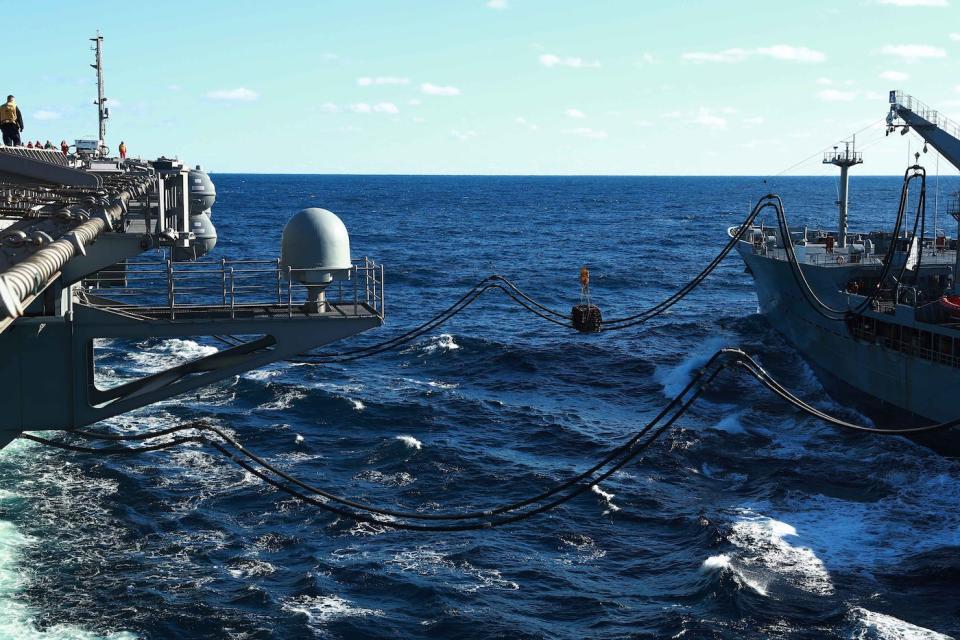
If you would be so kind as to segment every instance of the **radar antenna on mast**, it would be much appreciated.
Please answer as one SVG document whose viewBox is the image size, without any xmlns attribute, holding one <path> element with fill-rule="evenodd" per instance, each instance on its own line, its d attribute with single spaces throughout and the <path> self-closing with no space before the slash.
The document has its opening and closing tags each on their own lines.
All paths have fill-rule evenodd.
<svg viewBox="0 0 960 640">
<path fill-rule="evenodd" d="M 106 121 L 109 117 L 109 109 L 106 105 L 107 99 L 104 95 L 104 87 L 102 57 L 102 49 L 103 37 L 98 29 L 95 39 L 93 38 L 89 39 L 96 44 L 94 45 L 95 54 L 95 63 L 90 65 L 97 73 L 97 83 L 98 91 L 97 100 L 93 103 L 98 106 L 98 114 L 99 130 L 98 145 L 102 155 L 106 155 L 108 151 L 105 138 L 106 134 Z"/>
</svg>

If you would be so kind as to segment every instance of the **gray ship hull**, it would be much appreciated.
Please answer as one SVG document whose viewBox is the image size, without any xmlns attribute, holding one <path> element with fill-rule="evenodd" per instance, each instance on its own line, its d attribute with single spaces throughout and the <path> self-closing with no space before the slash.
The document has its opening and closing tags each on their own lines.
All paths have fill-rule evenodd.
<svg viewBox="0 0 960 640">
<path fill-rule="evenodd" d="M 892 413 L 905 422 L 895 426 L 908 426 L 956 419 L 960 413 L 960 404 L 951 393 L 960 390 L 960 370 L 956 366 L 914 356 L 877 344 L 855 338 L 845 323 L 823 317 L 808 303 L 793 276 L 789 262 L 755 254 L 750 243 L 739 241 L 736 248 L 754 277 L 760 309 L 775 329 L 787 338 L 811 364 L 840 403 L 855 401 L 858 394 L 844 394 L 844 390 L 852 389 L 863 394 L 859 399 L 874 399 L 869 406 L 859 406 L 868 414 Z M 846 307 L 846 296 L 841 293 L 852 266 L 831 268 L 802 265 L 803 271 L 812 287 L 825 302 L 837 307 Z M 839 381 L 842 385 L 830 384 Z"/>
</svg>

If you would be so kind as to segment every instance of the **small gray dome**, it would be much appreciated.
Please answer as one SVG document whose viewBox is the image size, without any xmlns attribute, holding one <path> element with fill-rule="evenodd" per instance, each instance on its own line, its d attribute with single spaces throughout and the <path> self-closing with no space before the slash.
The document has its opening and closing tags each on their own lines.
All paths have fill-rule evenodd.
<svg viewBox="0 0 960 640">
<path fill-rule="evenodd" d="M 292 275 L 297 281 L 308 284 L 316 284 L 327 283 L 334 279 L 348 279 L 351 262 L 349 236 L 345 226 L 338 216 L 327 210 L 319 208 L 309 208 L 300 211 L 289 220 L 283 231 L 281 243 L 281 266 L 285 269 L 289 267 L 295 270 L 308 269 L 316 269 L 316 271 L 296 273 Z"/>
</svg>

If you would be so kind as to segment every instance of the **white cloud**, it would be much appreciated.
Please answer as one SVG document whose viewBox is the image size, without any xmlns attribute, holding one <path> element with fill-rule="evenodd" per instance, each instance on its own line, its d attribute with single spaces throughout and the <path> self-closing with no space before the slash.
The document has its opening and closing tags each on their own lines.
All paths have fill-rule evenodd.
<svg viewBox="0 0 960 640">
<path fill-rule="evenodd" d="M 643 64 L 656 64 L 660 63 L 660 59 L 650 52 L 646 52 L 641 55 L 640 62 Z"/>
<path fill-rule="evenodd" d="M 181 90 L 183 88 L 179 85 L 175 84 L 171 84 L 166 86 L 169 91 L 177 92 Z"/>
<path fill-rule="evenodd" d="M 340 106 L 330 102 L 326 102 L 320 105 L 320 109 L 325 112 L 331 113 L 335 113 L 340 111 Z"/>
<path fill-rule="evenodd" d="M 816 80 L 816 84 L 824 86 L 828 86 L 833 84 L 833 81 L 829 78 L 823 77 L 821 77 Z"/>
<path fill-rule="evenodd" d="M 464 131 L 456 130 L 451 130 L 450 132 L 452 136 L 458 139 L 458 140 L 465 141 L 478 136 L 478 132 L 471 130 Z"/>
<path fill-rule="evenodd" d="M 442 96 L 455 96 L 460 95 L 460 91 L 458 88 L 451 86 L 440 86 L 429 83 L 424 83 L 420 86 L 422 93 L 429 95 Z"/>
<path fill-rule="evenodd" d="M 949 6 L 948 0 L 878 0 L 878 3 L 884 5 L 890 5 L 904 7 L 945 7 Z"/>
<path fill-rule="evenodd" d="M 784 60 L 805 63 L 818 63 L 826 60 L 826 55 L 822 52 L 810 49 L 806 47 L 796 47 L 788 45 L 775 45 L 770 47 L 762 47 L 757 49 L 758 54 L 780 60 Z"/>
<path fill-rule="evenodd" d="M 826 54 L 806 47 L 798 47 L 789 45 L 779 44 L 766 47 L 761 47 L 754 49 L 731 48 L 716 52 L 686 52 L 681 55 L 681 59 L 697 63 L 737 63 L 742 62 L 755 55 L 781 60 L 805 63 L 818 63 L 826 60 Z"/>
<path fill-rule="evenodd" d="M 881 50 L 883 54 L 896 56 L 909 61 L 915 60 L 935 58 L 943 58 L 947 55 L 945 50 L 941 48 L 927 45 L 920 45 L 913 44 L 909 45 L 886 45 Z"/>
<path fill-rule="evenodd" d="M 362 103 L 356 103 L 349 106 L 350 110 L 356 113 L 368 114 L 371 113 L 380 113 L 395 114 L 399 113 L 399 110 L 395 104 L 390 102 L 382 102 L 374 104 Z"/>
<path fill-rule="evenodd" d="M 569 108 L 565 110 L 565 115 L 572 118 L 584 118 L 585 114 L 578 109 L 574 108 Z"/>
<path fill-rule="evenodd" d="M 530 123 L 525 117 L 519 116 L 514 118 L 514 122 L 518 125 L 525 127 L 531 131 L 536 131 L 540 128 L 537 124 Z"/>
<path fill-rule="evenodd" d="M 765 118 L 758 116 L 752 117 L 747 117 L 743 119 L 743 123 L 748 126 L 758 126 L 764 124 Z"/>
<path fill-rule="evenodd" d="M 599 140 L 602 139 L 606 139 L 608 136 L 607 132 L 602 130 L 597 130 L 587 127 L 581 127 L 562 131 L 565 133 L 575 135 L 589 139 Z"/>
<path fill-rule="evenodd" d="M 882 79 L 888 80 L 896 82 L 900 82 L 905 81 L 909 79 L 909 75 L 905 73 L 891 70 L 892 71 L 885 71 L 879 74 L 879 77 Z"/>
<path fill-rule="evenodd" d="M 951 33 L 949 34 L 949 38 L 953 41 L 960 42 L 960 33 Z"/>
<path fill-rule="evenodd" d="M 954 87 L 954 92 L 956 93 L 960 93 L 960 85 L 958 85 Z"/>
<path fill-rule="evenodd" d="M 727 126 L 727 122 L 726 118 L 717 115 L 710 109 L 701 106 L 697 113 L 690 122 L 696 124 L 713 129 L 725 129 Z"/>
<path fill-rule="evenodd" d="M 647 120 L 639 120 L 634 122 L 635 126 L 645 128 L 654 126 L 654 122 Z"/>
<path fill-rule="evenodd" d="M 681 59 L 699 63 L 707 62 L 726 63 L 734 63 L 743 61 L 749 57 L 750 52 L 744 49 L 738 48 L 732 48 L 717 52 L 686 52 L 681 55 Z"/>
<path fill-rule="evenodd" d="M 58 112 L 50 110 L 39 110 L 32 115 L 35 119 L 43 121 L 55 120 L 60 118 L 61 114 Z"/>
<path fill-rule="evenodd" d="M 404 85 L 409 84 L 410 80 L 404 77 L 397 77 L 387 76 L 385 77 L 361 77 L 357 79 L 357 84 L 360 86 L 383 85 Z"/>
<path fill-rule="evenodd" d="M 508 5 L 507 0 L 488 0 L 485 5 L 486 7 L 499 10 L 506 9 Z"/>
<path fill-rule="evenodd" d="M 556 67 L 583 68 L 595 68 L 600 66 L 599 61 L 588 62 L 579 57 L 563 57 L 553 54 L 543 54 L 539 56 L 540 64 L 549 68 Z"/>
<path fill-rule="evenodd" d="M 408 100 L 408 104 L 412 106 L 418 106 L 421 104 L 421 100 L 416 98 L 415 98 Z"/>
<path fill-rule="evenodd" d="M 206 96 L 211 99 L 230 101 L 253 101 L 259 98 L 259 94 L 252 90 L 243 87 L 239 87 L 234 89 L 216 90 L 207 92 Z"/>
<path fill-rule="evenodd" d="M 818 98 L 823 101 L 830 102 L 845 102 L 854 100 L 858 95 L 856 91 L 846 91 L 834 89 L 826 89 L 817 93 Z"/>
</svg>

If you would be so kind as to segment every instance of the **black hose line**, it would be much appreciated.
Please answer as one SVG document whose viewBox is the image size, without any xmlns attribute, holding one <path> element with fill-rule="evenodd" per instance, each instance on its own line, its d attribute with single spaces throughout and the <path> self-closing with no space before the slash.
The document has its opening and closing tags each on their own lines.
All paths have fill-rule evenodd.
<svg viewBox="0 0 960 640">
<path fill-rule="evenodd" d="M 851 314 L 850 309 L 836 309 L 821 300 L 808 282 L 796 256 L 782 199 L 776 194 L 767 194 L 760 199 L 717 255 L 693 278 L 668 297 L 640 313 L 604 321 L 602 330 L 607 331 L 626 329 L 646 322 L 664 313 L 698 287 L 719 265 L 733 249 L 756 218 L 764 209 L 771 208 L 775 211 L 780 232 L 791 273 L 803 296 L 816 312 L 833 322 L 847 320 Z M 568 328 L 574 328 L 568 316 L 537 301 L 504 276 L 495 274 L 481 280 L 450 306 L 420 325 L 384 342 L 349 351 L 309 354 L 289 361 L 316 364 L 346 362 L 381 354 L 407 344 L 448 321 L 471 305 L 486 291 L 497 289 L 526 310 L 549 322 Z M 925 229 L 926 172 L 920 165 L 914 165 L 905 171 L 897 215 L 890 244 L 882 262 L 883 266 L 877 284 L 871 292 L 851 313 L 862 314 L 881 293 L 882 286 L 890 272 L 896 249 L 896 241 L 903 226 L 910 184 L 915 179 L 922 180 L 911 237 L 915 238 L 919 227 L 922 235 Z M 903 264 L 898 281 L 902 278 L 907 263 Z M 918 262 L 922 259 L 922 242 Z M 217 337 L 228 345 L 228 339 Z"/>
<path fill-rule="evenodd" d="M 104 434 L 86 431 L 72 432 L 84 438 L 112 441 L 142 441 L 190 430 L 199 430 L 202 435 L 173 438 L 165 442 L 126 448 L 93 448 L 58 442 L 24 433 L 19 437 L 75 452 L 109 455 L 130 455 L 159 450 L 194 442 L 212 447 L 249 472 L 287 494 L 336 515 L 359 521 L 403 530 L 445 532 L 483 529 L 517 522 L 559 506 L 597 485 L 641 454 L 672 426 L 723 370 L 733 365 L 748 373 L 783 400 L 807 414 L 840 428 L 877 434 L 909 435 L 960 426 L 960 419 L 921 427 L 879 428 L 855 424 L 830 415 L 801 400 L 769 375 L 756 361 L 739 349 L 721 349 L 694 375 L 686 386 L 652 419 L 623 444 L 615 448 L 587 470 L 558 483 L 534 496 L 485 510 L 456 513 L 407 512 L 370 505 L 345 498 L 299 480 L 249 450 L 222 429 L 200 421 L 140 434 Z M 854 310 L 834 309 L 821 300 L 808 283 L 795 254 L 782 200 L 772 193 L 762 197 L 723 248 L 702 271 L 672 295 L 641 313 L 605 322 L 604 330 L 623 329 L 640 324 L 667 311 L 705 280 L 736 245 L 758 215 L 766 208 L 774 208 L 791 272 L 805 299 L 819 314 L 831 320 L 842 320 L 863 312 L 878 297 L 891 268 L 897 240 L 904 221 L 911 181 L 922 180 L 910 242 L 914 242 L 919 227 L 921 240 L 916 269 L 922 260 L 922 237 L 925 232 L 925 171 L 916 164 L 905 172 L 896 222 L 877 285 Z M 458 315 L 490 289 L 496 289 L 529 312 L 558 326 L 573 327 L 568 317 L 536 301 L 503 276 L 492 275 L 480 281 L 446 309 L 419 326 L 383 342 L 350 351 L 313 354 L 293 362 L 325 363 L 346 362 L 379 354 L 407 344 Z M 396 520 L 471 521 L 481 522 L 453 525 L 416 525 Z M 235 346 L 239 340 L 231 336 L 214 336 L 228 345 Z M 905 260 L 896 282 L 901 282 L 907 265 Z M 318 497 L 306 496 L 290 484 Z M 203 432 L 213 433 L 219 440 L 207 437 Z"/>
<path fill-rule="evenodd" d="M 683 415 L 722 371 L 732 366 L 745 371 L 786 402 L 810 416 L 844 429 L 882 435 L 910 435 L 960 426 L 960 419 L 920 427 L 880 428 L 852 423 L 830 415 L 798 398 L 784 387 L 742 350 L 728 348 L 717 351 L 679 393 L 652 419 L 623 444 L 615 448 L 590 468 L 534 496 L 504 505 L 479 511 L 456 513 L 434 513 L 406 512 L 369 505 L 342 497 L 299 480 L 252 452 L 223 430 L 205 423 L 189 423 L 151 432 L 135 434 L 106 434 L 84 431 L 72 432 L 85 438 L 112 441 L 142 441 L 191 429 L 211 432 L 221 440 L 214 440 L 203 435 L 177 438 L 161 443 L 128 448 L 90 448 L 49 440 L 28 434 L 20 436 L 42 444 L 76 452 L 106 455 L 126 455 L 159 450 L 194 442 L 210 446 L 243 468 L 281 491 L 336 515 L 371 524 L 412 531 L 450 532 L 484 529 L 517 522 L 559 506 L 595 486 L 629 463 L 646 450 Z M 394 519 L 430 521 L 480 521 L 461 525 L 414 525 Z M 295 485 L 316 498 L 301 492 L 289 485 Z"/>
</svg>

